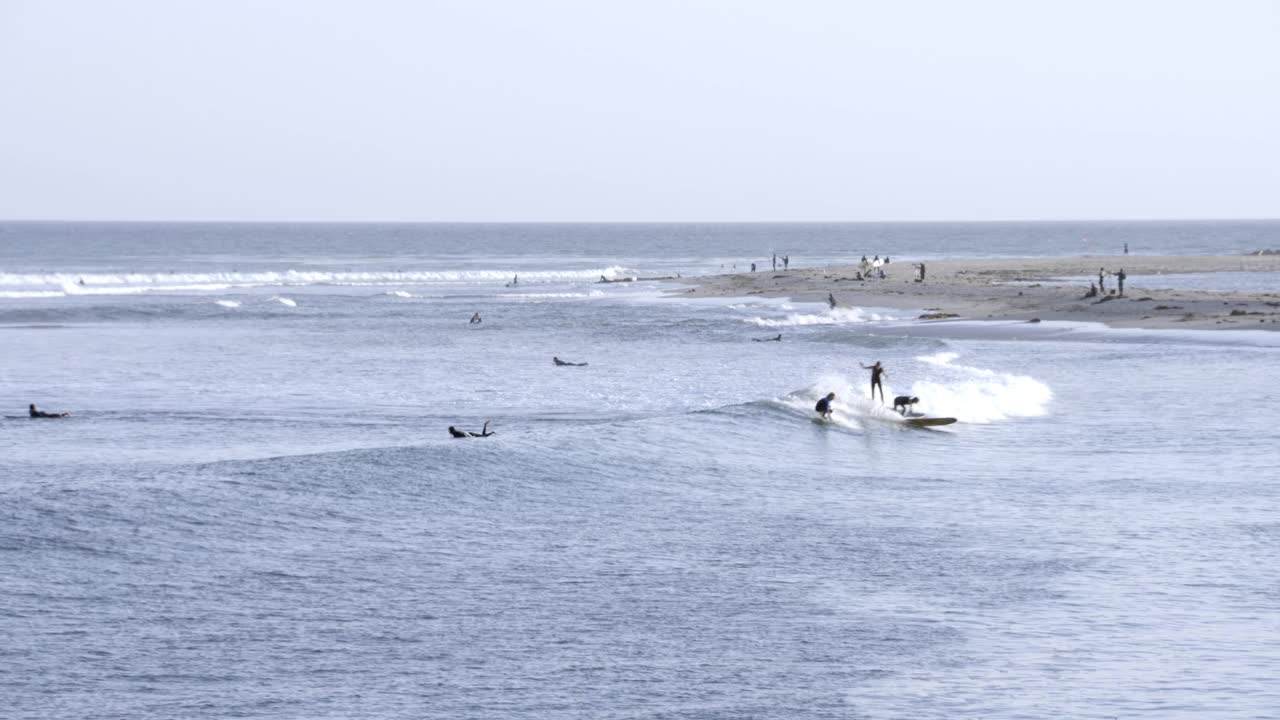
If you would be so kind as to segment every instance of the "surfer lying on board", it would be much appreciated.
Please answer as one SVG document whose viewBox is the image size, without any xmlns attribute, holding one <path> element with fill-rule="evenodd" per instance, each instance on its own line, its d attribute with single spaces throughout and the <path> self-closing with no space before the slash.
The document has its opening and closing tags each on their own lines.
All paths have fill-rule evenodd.
<svg viewBox="0 0 1280 720">
<path fill-rule="evenodd" d="M 486 421 L 482 429 L 482 433 L 478 434 L 457 429 L 453 426 L 449 426 L 448 430 L 452 437 L 456 438 L 487 437 L 496 434 L 496 433 L 489 431 L 488 428 L 490 421 Z"/>
<path fill-rule="evenodd" d="M 871 370 L 871 396 L 874 401 L 876 389 L 879 388 L 880 392 L 880 398 L 883 405 L 884 399 L 883 388 L 881 383 L 881 379 L 883 375 L 887 374 L 880 361 L 876 361 L 872 366 L 861 365 L 862 368 Z"/>
<path fill-rule="evenodd" d="M 585 362 L 579 363 L 565 361 L 553 356 L 553 361 L 556 366 L 586 366 L 589 364 Z"/>
<path fill-rule="evenodd" d="M 49 413 L 38 409 L 34 404 L 29 404 L 29 418 L 64 418 L 69 416 L 69 412 L 55 413 Z"/>
<path fill-rule="evenodd" d="M 775 336 L 766 338 L 753 338 L 753 341 L 758 342 L 781 342 L 782 336 L 780 333 Z"/>
<path fill-rule="evenodd" d="M 818 401 L 815 406 L 815 411 L 820 414 L 821 418 L 825 420 L 831 420 L 833 411 L 831 407 L 831 403 L 836 397 L 836 393 L 832 392 Z"/>
</svg>

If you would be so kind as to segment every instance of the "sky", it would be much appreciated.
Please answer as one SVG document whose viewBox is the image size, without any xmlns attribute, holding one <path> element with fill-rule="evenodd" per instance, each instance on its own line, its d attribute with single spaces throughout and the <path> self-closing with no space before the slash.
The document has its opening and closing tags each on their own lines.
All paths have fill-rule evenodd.
<svg viewBox="0 0 1280 720">
<path fill-rule="evenodd" d="M 588 1 L 0 0 L 0 219 L 308 221 L 877 221 L 1088 219 L 1279 218 L 1280 207 L 1280 1 L 1070 1 Z"/>
</svg>

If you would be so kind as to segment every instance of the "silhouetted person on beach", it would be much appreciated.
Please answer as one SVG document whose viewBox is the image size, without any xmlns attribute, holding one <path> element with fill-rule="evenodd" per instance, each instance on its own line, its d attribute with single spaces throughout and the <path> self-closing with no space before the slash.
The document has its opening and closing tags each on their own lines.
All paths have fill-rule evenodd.
<svg viewBox="0 0 1280 720">
<path fill-rule="evenodd" d="M 1098 283 L 1099 291 L 1104 294 L 1106 293 L 1104 282 L 1105 268 L 1100 268 L 1098 279 Z"/>
<path fill-rule="evenodd" d="M 751 264 L 750 268 L 752 273 L 756 272 L 756 263 L 751 263 Z"/>
<path fill-rule="evenodd" d="M 783 258 L 784 271 L 788 270 L 789 268 L 789 255 L 785 255 Z"/>
<path fill-rule="evenodd" d="M 34 404 L 29 404 L 29 418 L 63 418 L 69 416 L 69 412 L 55 413 L 49 413 L 38 409 Z"/>
<path fill-rule="evenodd" d="M 880 361 L 876 361 L 872 366 L 861 365 L 863 369 L 871 370 L 871 396 L 874 401 L 876 388 L 880 389 L 880 398 L 883 405 L 884 399 L 884 394 L 881 380 L 883 375 L 887 374 Z"/>
<path fill-rule="evenodd" d="M 778 259 L 775 252 L 772 257 L 772 267 L 773 271 L 776 271 L 777 267 L 777 261 Z"/>
<path fill-rule="evenodd" d="M 919 276 L 916 282 L 924 282 L 926 275 L 926 268 L 924 263 L 919 263 L 915 266 L 919 268 Z"/>
<path fill-rule="evenodd" d="M 487 437 L 496 434 L 496 433 L 489 431 L 488 428 L 490 421 L 486 421 L 483 426 L 482 433 L 478 434 L 458 429 L 453 426 L 449 426 L 448 430 L 452 437 L 456 438 Z"/>
<path fill-rule="evenodd" d="M 831 403 L 836 397 L 836 393 L 832 392 L 820 399 L 819 399 L 815 406 L 815 411 L 819 414 L 822 419 L 827 420 L 831 419 L 833 411 L 831 407 Z"/>
<path fill-rule="evenodd" d="M 1123 254 L 1128 256 L 1129 252 L 1129 247 L 1127 242 L 1125 244 L 1124 242 Z"/>
<path fill-rule="evenodd" d="M 1123 298 L 1124 288 L 1124 281 L 1127 276 L 1122 267 L 1116 274 L 1117 281 L 1118 285 L 1118 296 Z"/>
<path fill-rule="evenodd" d="M 483 322 L 479 312 L 478 311 L 474 313 L 469 322 L 471 324 L 477 324 Z"/>
</svg>

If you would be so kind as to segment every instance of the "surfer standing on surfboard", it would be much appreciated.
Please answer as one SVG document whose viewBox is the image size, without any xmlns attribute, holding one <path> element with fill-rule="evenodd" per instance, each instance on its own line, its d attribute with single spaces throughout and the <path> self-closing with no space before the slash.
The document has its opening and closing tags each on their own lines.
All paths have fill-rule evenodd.
<svg viewBox="0 0 1280 720">
<path fill-rule="evenodd" d="M 874 401 L 876 389 L 879 388 L 880 392 L 880 398 L 883 405 L 884 397 L 883 388 L 881 383 L 881 379 L 883 375 L 887 374 L 880 361 L 876 361 L 872 366 L 861 365 L 862 368 L 871 370 L 871 396 Z"/>
</svg>

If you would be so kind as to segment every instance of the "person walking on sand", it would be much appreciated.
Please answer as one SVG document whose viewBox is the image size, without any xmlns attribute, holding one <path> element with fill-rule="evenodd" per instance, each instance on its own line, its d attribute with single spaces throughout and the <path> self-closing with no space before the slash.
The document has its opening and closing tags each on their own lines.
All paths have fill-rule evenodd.
<svg viewBox="0 0 1280 720">
<path fill-rule="evenodd" d="M 757 271 L 756 264 L 757 263 L 751 263 L 751 264 L 750 268 L 753 273 Z"/>
<path fill-rule="evenodd" d="M 887 374 L 880 361 L 876 361 L 872 366 L 861 365 L 861 368 L 871 370 L 871 396 L 874 401 L 876 389 L 879 388 L 881 402 L 884 403 L 884 394 L 881 380 L 883 375 Z"/>
<path fill-rule="evenodd" d="M 815 410 L 823 420 L 829 420 L 832 418 L 833 410 L 830 403 L 836 398 L 836 394 L 831 391 L 828 395 L 818 400 L 815 406 Z"/>
<path fill-rule="evenodd" d="M 1118 296 L 1123 298 L 1124 292 L 1124 281 L 1126 277 L 1127 277 L 1122 267 L 1116 274 L 1117 281 L 1118 285 Z"/>
<path fill-rule="evenodd" d="M 789 255 L 784 255 L 783 259 L 784 271 L 787 271 L 789 268 Z"/>
<path fill-rule="evenodd" d="M 772 256 L 772 268 L 776 273 L 777 267 L 777 262 L 778 258 L 775 252 Z"/>
</svg>

